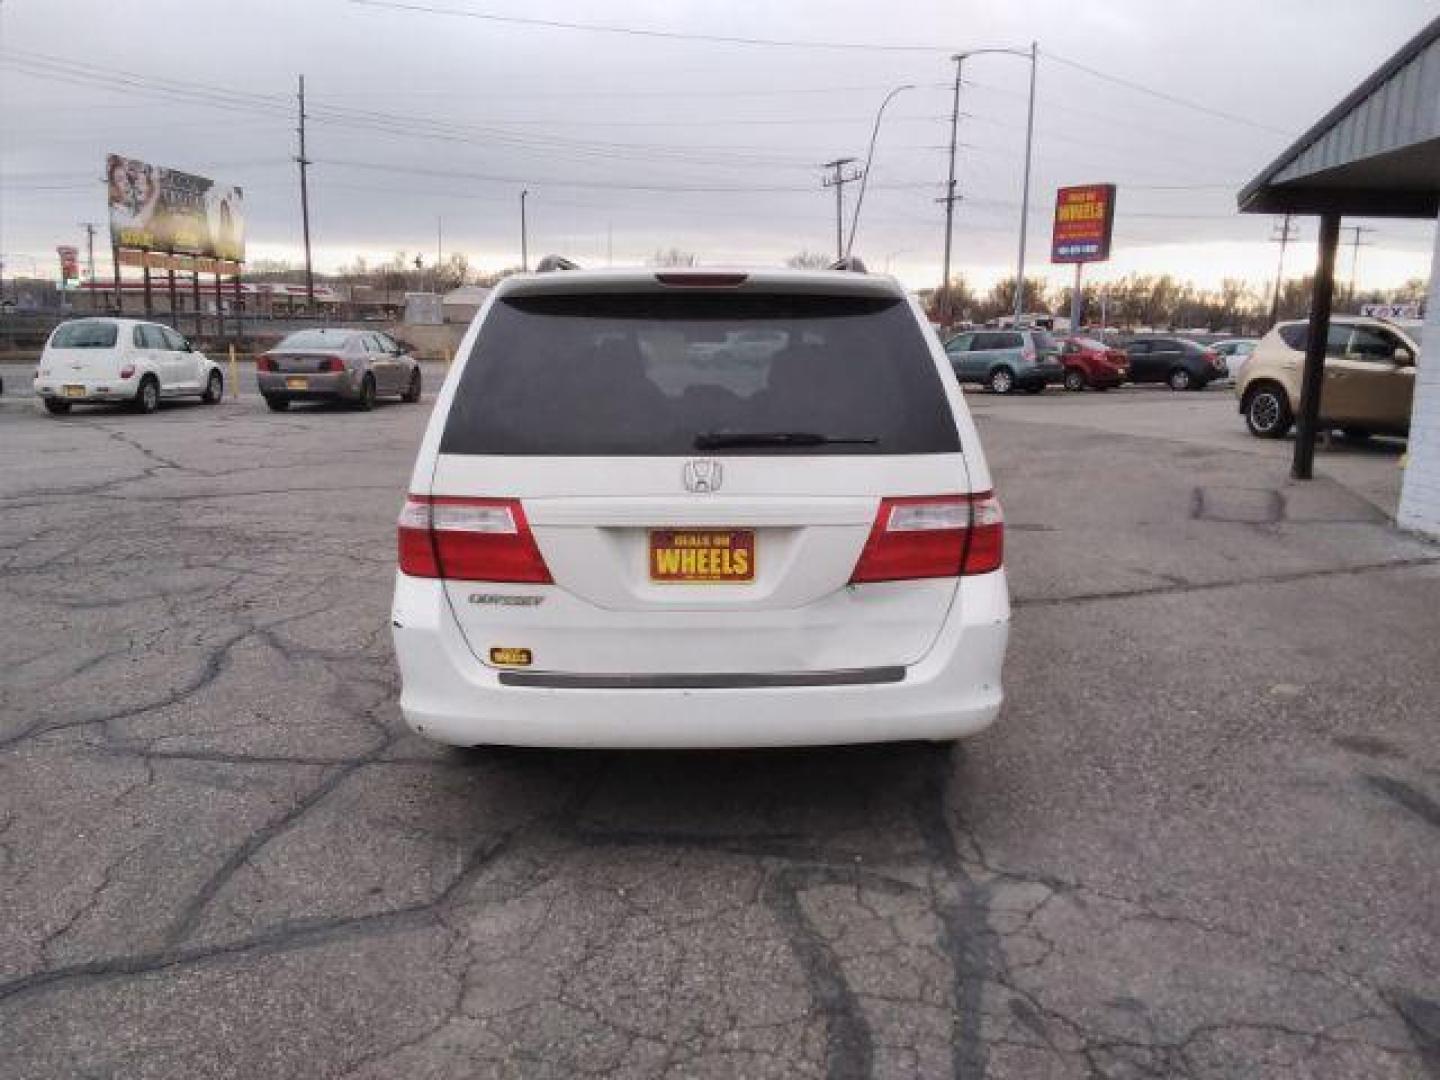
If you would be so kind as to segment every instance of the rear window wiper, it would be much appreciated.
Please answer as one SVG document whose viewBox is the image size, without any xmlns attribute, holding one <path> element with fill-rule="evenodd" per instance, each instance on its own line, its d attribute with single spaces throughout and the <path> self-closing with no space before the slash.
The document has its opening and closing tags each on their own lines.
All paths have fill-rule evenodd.
<svg viewBox="0 0 1440 1080">
<path fill-rule="evenodd" d="M 871 445 L 878 444 L 880 440 L 875 436 L 833 436 L 812 432 L 794 431 L 746 432 L 717 431 L 700 433 L 695 436 L 694 444 L 697 449 L 706 450 L 748 447 L 812 447 L 828 445 L 857 444 Z"/>
</svg>

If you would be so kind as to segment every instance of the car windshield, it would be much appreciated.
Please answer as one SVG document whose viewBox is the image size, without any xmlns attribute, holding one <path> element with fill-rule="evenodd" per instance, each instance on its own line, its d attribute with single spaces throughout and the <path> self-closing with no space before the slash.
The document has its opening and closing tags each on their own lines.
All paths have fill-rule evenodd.
<svg viewBox="0 0 1440 1080">
<path fill-rule="evenodd" d="M 728 453 L 878 454 L 956 452 L 958 435 L 925 332 L 903 299 L 806 295 L 629 294 L 516 296 L 498 304 L 483 325 L 462 377 L 442 440 L 442 453 L 528 455 L 686 455 L 695 453 L 697 436 L 715 443 L 728 435 L 767 433 L 767 438 L 740 438 Z M 804 439 L 778 438 L 771 433 L 803 433 Z"/>
<path fill-rule="evenodd" d="M 115 323 L 103 320 L 81 320 L 61 324 L 55 331 L 50 342 L 52 348 L 63 349 L 109 348 L 115 346 L 117 339 L 117 327 Z"/>
<path fill-rule="evenodd" d="M 1045 352 L 1052 352 L 1057 350 L 1058 346 L 1056 340 L 1049 332 L 1042 330 L 1033 331 L 1034 346 L 1037 350 Z"/>
<path fill-rule="evenodd" d="M 276 348 L 280 350 L 325 349 L 343 349 L 354 335 L 354 331 L 330 329 L 308 329 L 288 334 Z"/>
<path fill-rule="evenodd" d="M 1072 343 L 1086 350 L 1092 350 L 1105 351 L 1108 347 L 1102 342 L 1092 338 L 1084 337 L 1077 337 L 1072 339 Z"/>
</svg>

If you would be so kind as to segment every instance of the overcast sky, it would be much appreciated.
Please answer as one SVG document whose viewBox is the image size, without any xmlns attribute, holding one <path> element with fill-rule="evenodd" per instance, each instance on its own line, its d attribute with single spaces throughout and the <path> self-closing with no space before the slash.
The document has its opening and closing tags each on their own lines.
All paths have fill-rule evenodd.
<svg viewBox="0 0 1440 1080">
<path fill-rule="evenodd" d="M 558 250 L 587 265 L 637 263 L 662 247 L 695 251 L 704 262 L 775 262 L 801 249 L 828 252 L 834 247 L 834 193 L 820 187 L 821 161 L 864 154 L 877 106 L 891 87 L 911 83 L 886 112 L 855 248 L 875 270 L 889 267 L 916 288 L 938 281 L 952 50 L 1040 45 L 1029 266 L 1059 284 L 1069 273 L 1045 263 L 1055 187 L 1104 180 L 1120 185 L 1114 260 L 1094 275 L 1164 271 L 1211 286 L 1227 275 L 1267 280 L 1274 272 L 1273 220 L 1234 214 L 1235 191 L 1435 15 L 1435 0 L 1031 0 L 1003 3 L 975 0 L 613 0 L 401 0 L 419 7 L 705 35 L 926 47 L 907 50 L 768 47 L 531 26 L 343 0 L 144 0 L 0 0 L 0 247 L 10 272 L 53 272 L 55 244 L 84 242 L 80 221 L 105 222 L 103 156 L 114 151 L 244 186 L 250 257 L 299 258 L 300 225 L 293 111 L 296 74 L 305 73 L 310 105 L 312 227 L 318 268 L 405 251 L 434 258 L 440 219 L 444 246 L 485 270 L 519 262 L 518 193 L 528 187 L 532 254 Z M 1018 228 L 1028 64 L 1006 55 L 967 60 L 961 110 L 955 265 L 978 285 L 1013 271 Z M 1433 223 L 1377 221 L 1360 252 L 1360 284 L 1386 286 L 1427 274 Z M 1065 60 L 1207 107 L 1208 112 L 1095 77 Z M 1297 275 L 1313 266 L 1313 247 L 1301 243 L 1287 261 Z M 1313 240 L 1315 222 L 1300 221 L 1301 236 Z"/>
</svg>

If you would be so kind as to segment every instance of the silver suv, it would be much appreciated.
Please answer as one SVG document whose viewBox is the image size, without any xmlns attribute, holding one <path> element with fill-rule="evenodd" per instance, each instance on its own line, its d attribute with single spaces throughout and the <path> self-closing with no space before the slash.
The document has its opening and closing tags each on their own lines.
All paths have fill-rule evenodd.
<svg viewBox="0 0 1440 1080">
<path fill-rule="evenodd" d="M 960 333 L 946 342 L 945 350 L 957 378 L 963 383 L 978 383 L 999 394 L 1007 394 L 1017 388 L 1037 394 L 1048 384 L 1062 382 L 1064 371 L 1059 358 L 1060 346 L 1047 330 L 1036 328 L 979 330 Z"/>
</svg>

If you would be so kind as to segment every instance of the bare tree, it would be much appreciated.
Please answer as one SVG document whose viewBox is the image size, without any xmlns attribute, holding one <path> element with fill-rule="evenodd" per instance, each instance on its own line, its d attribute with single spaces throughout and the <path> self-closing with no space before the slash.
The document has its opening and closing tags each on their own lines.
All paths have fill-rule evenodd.
<svg viewBox="0 0 1440 1080">
<path fill-rule="evenodd" d="M 650 265 L 664 267 L 694 267 L 697 263 L 697 257 L 695 253 L 673 247 L 668 250 L 657 250 L 650 260 Z"/>
<path fill-rule="evenodd" d="M 834 261 L 832 256 L 825 254 L 811 251 L 805 249 L 789 257 L 784 261 L 787 267 L 798 269 L 823 269 L 827 267 Z"/>
</svg>

